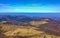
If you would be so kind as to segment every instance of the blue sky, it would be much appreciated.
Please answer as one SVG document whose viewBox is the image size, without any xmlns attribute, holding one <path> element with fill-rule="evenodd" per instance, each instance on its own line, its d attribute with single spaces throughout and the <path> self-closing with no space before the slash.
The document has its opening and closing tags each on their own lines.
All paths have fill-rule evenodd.
<svg viewBox="0 0 60 38">
<path fill-rule="evenodd" d="M 60 12 L 60 0 L 0 0 L 0 12 Z"/>
</svg>

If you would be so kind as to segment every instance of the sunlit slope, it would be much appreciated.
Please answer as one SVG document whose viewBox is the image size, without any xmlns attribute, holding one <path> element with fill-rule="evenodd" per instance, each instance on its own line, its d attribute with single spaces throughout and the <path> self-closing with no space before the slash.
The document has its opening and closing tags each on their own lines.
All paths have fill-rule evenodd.
<svg viewBox="0 0 60 38">
<path fill-rule="evenodd" d="M 12 25 L 14 26 L 10 25 L 6 26 L 8 25 L 4 25 L 1 30 L 6 31 L 2 33 L 4 34 L 4 35 L 8 37 L 13 36 L 11 37 L 16 38 L 14 37 L 18 38 L 18 36 L 22 37 L 20 36 L 24 37 L 35 38 L 60 38 L 60 36 L 50 35 L 45 33 L 45 32 L 37 30 L 39 29 L 34 27 L 28 26 L 29 27 L 22 26 L 18 26 Z M 5 28 L 6 28 L 6 29 L 5 30 Z"/>
<path fill-rule="evenodd" d="M 2 37 L 3 37 L 4 34 L 6 37 L 10 37 L 10 38 L 21 38 L 22 37 L 22 38 L 60 38 L 60 36 L 55 35 L 51 33 L 54 32 L 54 33 L 56 32 L 57 33 L 57 31 L 59 31 L 59 30 L 55 29 L 56 27 L 55 25 L 57 24 L 52 22 L 49 22 L 45 20 L 41 20 L 41 21 L 31 21 L 31 22 L 29 22 L 28 26 L 26 25 L 26 26 L 22 26 L 21 24 L 20 26 L 14 25 L 13 24 L 2 24 L 2 23 L 0 23 L 0 31 L 2 31 L 2 34 L 3 34 Z M 45 32 L 50 32 L 50 34 Z M 34 22 L 33 24 L 32 22 Z M 51 32 L 51 31 L 53 31 Z M 56 30 L 57 30 L 57 31 Z M 0 35 L 1 35 L 1 34 Z"/>
<path fill-rule="evenodd" d="M 43 33 L 42 31 L 38 31 L 35 29 L 39 29 L 34 27 L 28 26 L 29 27 L 24 26 L 20 26 L 12 25 L 4 25 L 3 23 L 1 30 L 5 31 L 3 34 L 7 36 L 31 36 L 36 34 Z"/>
<path fill-rule="evenodd" d="M 15 30 L 6 32 L 4 34 L 7 36 L 31 36 L 37 34 L 44 33 L 42 31 L 38 31 L 31 28 L 27 29 L 28 28 L 16 28 Z"/>
<path fill-rule="evenodd" d="M 39 27 L 41 25 L 47 24 L 49 22 L 43 21 L 30 21 L 32 22 L 28 22 L 33 26 Z"/>
</svg>

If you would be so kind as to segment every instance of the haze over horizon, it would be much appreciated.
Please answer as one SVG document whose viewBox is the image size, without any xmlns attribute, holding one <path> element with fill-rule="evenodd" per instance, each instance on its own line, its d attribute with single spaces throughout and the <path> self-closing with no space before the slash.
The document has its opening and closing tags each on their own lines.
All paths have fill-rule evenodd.
<svg viewBox="0 0 60 38">
<path fill-rule="evenodd" d="M 43 12 L 41 13 L 45 12 L 48 12 L 55 13 L 53 12 L 57 13 L 58 12 L 59 14 L 60 10 L 60 0 L 0 0 L 0 13 L 3 12 L 1 13 L 6 12 L 16 12 L 14 13 L 19 12 L 40 12 L 38 13 Z"/>
</svg>

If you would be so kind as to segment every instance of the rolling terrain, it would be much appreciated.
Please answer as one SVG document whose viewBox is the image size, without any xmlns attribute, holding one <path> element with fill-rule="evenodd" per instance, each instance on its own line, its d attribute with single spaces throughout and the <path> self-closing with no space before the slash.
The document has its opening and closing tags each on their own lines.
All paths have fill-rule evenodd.
<svg viewBox="0 0 60 38">
<path fill-rule="evenodd" d="M 56 20 L 49 18 L 37 18 L 40 20 L 35 19 L 25 16 L 13 16 L 15 17 L 11 16 L 4 16 L 0 17 L 0 38 L 60 38 L 60 22 Z"/>
</svg>

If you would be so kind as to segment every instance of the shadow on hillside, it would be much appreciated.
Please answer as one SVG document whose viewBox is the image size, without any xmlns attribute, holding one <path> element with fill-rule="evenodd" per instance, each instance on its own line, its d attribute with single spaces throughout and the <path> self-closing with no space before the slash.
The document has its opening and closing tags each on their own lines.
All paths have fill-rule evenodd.
<svg viewBox="0 0 60 38">
<path fill-rule="evenodd" d="M 37 28 L 41 28 L 39 30 L 43 31 L 48 34 L 53 35 L 60 36 L 60 29 L 58 28 L 60 25 L 58 24 L 44 24 L 46 25 L 41 25 Z"/>
</svg>

